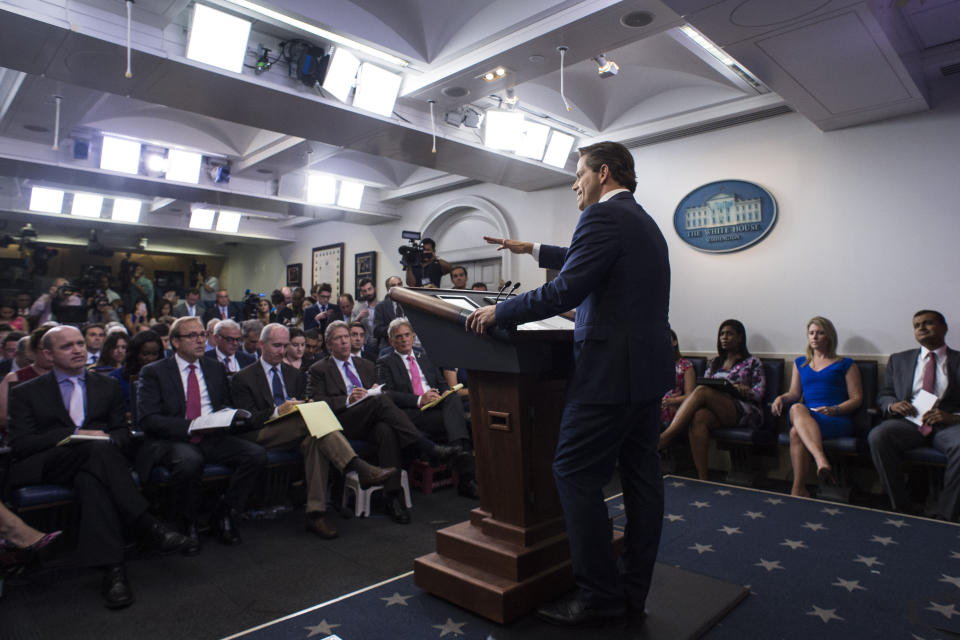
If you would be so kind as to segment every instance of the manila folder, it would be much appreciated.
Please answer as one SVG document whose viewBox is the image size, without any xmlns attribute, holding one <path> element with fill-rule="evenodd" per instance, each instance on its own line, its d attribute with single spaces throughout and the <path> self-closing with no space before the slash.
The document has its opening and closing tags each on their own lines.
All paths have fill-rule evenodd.
<svg viewBox="0 0 960 640">
<path fill-rule="evenodd" d="M 302 419 L 312 437 L 321 438 L 335 431 L 342 431 L 342 427 L 329 406 L 325 401 L 319 401 L 300 404 L 296 405 L 292 411 L 282 416 L 268 420 L 266 424 L 285 419 Z"/>
</svg>

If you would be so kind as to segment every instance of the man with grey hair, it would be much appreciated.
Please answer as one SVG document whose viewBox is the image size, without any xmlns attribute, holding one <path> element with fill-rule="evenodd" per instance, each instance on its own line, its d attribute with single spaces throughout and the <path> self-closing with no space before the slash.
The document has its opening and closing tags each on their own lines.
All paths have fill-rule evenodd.
<svg viewBox="0 0 960 640">
<path fill-rule="evenodd" d="M 374 466 L 359 458 L 341 431 L 335 431 L 320 438 L 312 436 L 302 420 L 286 420 L 265 424 L 267 420 L 289 413 L 306 398 L 306 376 L 299 370 L 282 361 L 289 342 L 289 330 L 281 324 L 273 323 L 264 326 L 258 340 L 263 346 L 259 366 L 250 366 L 235 375 L 231 381 L 231 393 L 236 407 L 248 410 L 252 415 L 250 430 L 239 435 L 268 449 L 298 449 L 303 453 L 307 489 L 306 530 L 325 539 L 336 538 L 338 533 L 333 524 L 325 520 L 326 491 L 330 462 L 344 474 L 355 470 L 362 488 L 385 484 L 397 471 L 396 467 L 382 468 Z"/>
<path fill-rule="evenodd" d="M 261 336 L 264 326 L 260 320 L 254 319 L 250 319 L 244 321 L 241 325 L 243 337 L 240 352 L 252 357 L 255 359 L 260 357 L 260 344 Z"/>
<path fill-rule="evenodd" d="M 215 334 L 214 331 L 216 326 L 220 321 L 220 319 L 215 317 L 210 319 L 204 323 L 206 330 L 207 340 L 205 344 L 205 351 L 209 351 L 214 349 L 217 347 Z"/>
<path fill-rule="evenodd" d="M 256 358 L 239 351 L 240 344 L 242 339 L 240 326 L 234 320 L 219 320 L 214 329 L 216 349 L 206 351 L 203 357 L 221 362 L 229 376 L 255 362 Z"/>
</svg>

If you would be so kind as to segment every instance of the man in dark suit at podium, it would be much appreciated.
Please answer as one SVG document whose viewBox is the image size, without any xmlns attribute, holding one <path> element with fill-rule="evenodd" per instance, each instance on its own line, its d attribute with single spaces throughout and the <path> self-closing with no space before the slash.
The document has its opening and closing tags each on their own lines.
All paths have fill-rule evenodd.
<svg viewBox="0 0 960 640">
<path fill-rule="evenodd" d="M 603 142 L 581 148 L 574 188 L 581 213 L 569 249 L 493 237 L 485 240 L 515 253 L 531 253 L 543 268 L 562 269 L 555 279 L 540 288 L 476 311 L 467 320 L 467 329 L 480 333 L 492 325 L 507 327 L 577 309 L 574 333 L 575 370 L 568 391 L 553 469 L 568 531 L 577 592 L 537 610 L 541 618 L 565 626 L 599 625 L 620 621 L 631 613 L 642 617 L 658 548 L 663 514 L 663 489 L 657 449 L 660 399 L 672 383 L 674 366 L 668 321 L 670 274 L 667 246 L 659 228 L 633 198 L 636 182 L 633 159 L 628 150 L 618 143 Z M 619 571 L 610 548 L 612 533 L 601 490 L 610 479 L 618 460 L 628 523 Z"/>
</svg>

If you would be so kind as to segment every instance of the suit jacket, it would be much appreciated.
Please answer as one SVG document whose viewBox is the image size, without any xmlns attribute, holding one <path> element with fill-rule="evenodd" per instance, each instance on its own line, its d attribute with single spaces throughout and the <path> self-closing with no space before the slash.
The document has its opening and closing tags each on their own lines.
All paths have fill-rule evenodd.
<svg viewBox="0 0 960 640">
<path fill-rule="evenodd" d="M 568 402 L 599 404 L 638 403 L 661 397 L 673 384 L 674 359 L 668 320 L 670 273 L 667 245 L 657 225 L 636 202 L 630 192 L 620 192 L 604 202 L 588 206 L 580 216 L 569 248 L 541 245 L 539 266 L 562 270 L 555 279 L 539 288 L 501 302 L 496 311 L 497 324 L 503 327 L 552 316 L 576 307 L 574 338 L 575 369 L 568 391 Z"/>
<path fill-rule="evenodd" d="M 12 358 L 0 361 L 0 379 L 7 375 L 11 371 L 13 362 Z"/>
<path fill-rule="evenodd" d="M 188 316 L 188 306 L 186 302 L 182 301 L 175 306 L 173 310 L 173 317 L 178 318 Z M 195 304 L 196 317 L 201 318 L 204 316 L 206 309 L 202 301 L 198 301 L 196 305 Z"/>
<path fill-rule="evenodd" d="M 315 320 L 315 316 L 321 312 L 320 304 L 316 303 L 306 309 L 303 314 L 303 329 L 305 331 L 316 327 L 322 336 L 326 328 L 329 323 L 336 320 L 345 320 L 342 311 L 338 305 L 330 303 L 327 306 L 333 313 L 326 319 L 319 323 Z"/>
<path fill-rule="evenodd" d="M 893 354 L 888 361 L 884 376 L 884 382 L 877 399 L 880 409 L 886 414 L 890 405 L 900 401 L 911 401 L 913 396 L 913 384 L 917 360 L 921 350 L 917 348 Z M 947 347 L 947 358 L 948 385 L 938 405 L 942 410 L 950 412 L 960 412 L 960 386 L 958 382 L 960 378 L 960 352 Z"/>
<path fill-rule="evenodd" d="M 380 383 L 386 385 L 387 392 L 399 407 L 406 408 L 417 408 L 419 399 L 413 390 L 412 382 L 402 358 L 394 351 L 380 358 L 377 362 L 377 375 Z M 442 393 L 449 389 L 440 369 L 429 359 L 425 352 L 413 352 L 420 369 L 430 386 Z"/>
<path fill-rule="evenodd" d="M 215 318 L 222 319 L 219 306 L 214 302 L 205 308 L 202 321 L 205 328 L 211 319 Z M 230 301 L 228 305 L 228 317 L 238 323 L 242 323 L 242 307 L 239 302 Z"/>
<path fill-rule="evenodd" d="M 243 369 L 256 362 L 256 358 L 249 355 L 239 349 L 235 354 L 238 366 L 238 371 L 233 371 L 234 374 Z M 217 362 L 223 366 L 223 362 L 218 359 L 216 348 L 211 350 L 205 351 L 202 357 L 212 361 Z"/>
<path fill-rule="evenodd" d="M 9 427 L 10 441 L 15 459 L 21 460 L 55 447 L 58 442 L 74 432 L 76 427 L 69 415 L 68 408 L 63 404 L 54 371 L 10 388 Z M 122 391 L 118 383 L 112 378 L 88 371 L 85 375 L 86 395 L 86 409 L 82 429 L 98 429 L 123 435 L 127 427 Z M 35 482 L 40 482 L 43 466 L 42 456 L 18 466 L 18 477 L 35 478 Z"/>
<path fill-rule="evenodd" d="M 248 410 L 252 415 L 252 422 L 250 430 L 258 430 L 263 427 L 263 423 L 271 417 L 275 407 L 269 378 L 261 365 L 257 363 L 243 369 L 232 377 L 230 384 L 235 408 Z M 279 366 L 288 397 L 302 399 L 306 398 L 306 376 L 299 370 L 283 362 Z"/>
<path fill-rule="evenodd" d="M 376 346 L 377 352 L 390 345 L 387 332 L 390 322 L 398 316 L 397 312 L 394 309 L 394 303 L 389 294 L 387 294 L 382 301 L 377 304 L 374 310 L 374 321 L 373 334 L 377 341 Z M 403 315 L 402 305 L 400 308 L 400 315 Z"/>
<path fill-rule="evenodd" d="M 308 371 L 306 393 L 307 398 L 314 401 L 325 400 L 336 414 L 346 410 L 347 393 L 346 386 L 333 356 L 329 356 L 315 363 Z M 352 358 L 353 365 L 364 388 L 368 389 L 377 383 L 376 374 L 376 367 L 373 363 L 361 358 Z"/>
<path fill-rule="evenodd" d="M 176 358 L 172 357 L 154 362 L 144 367 L 141 371 L 139 380 L 140 384 L 137 400 L 137 414 L 139 427 L 151 438 L 186 441 L 189 437 L 187 430 L 190 423 L 186 418 L 186 397 Z M 222 364 L 201 357 L 197 362 L 203 375 L 212 406 L 214 411 L 233 406 L 226 374 Z"/>
</svg>

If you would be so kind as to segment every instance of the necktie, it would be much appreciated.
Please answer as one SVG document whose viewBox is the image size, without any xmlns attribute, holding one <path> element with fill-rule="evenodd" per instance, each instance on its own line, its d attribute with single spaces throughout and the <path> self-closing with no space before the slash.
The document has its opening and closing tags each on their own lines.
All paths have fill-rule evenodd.
<svg viewBox="0 0 960 640">
<path fill-rule="evenodd" d="M 187 396 L 186 417 L 189 421 L 201 416 L 201 408 L 200 389 L 198 379 L 196 373 L 196 364 L 190 364 L 187 379 Z"/>
<path fill-rule="evenodd" d="M 277 366 L 275 366 L 271 369 L 272 375 L 272 394 L 275 407 L 278 407 L 285 402 L 285 395 L 283 391 L 282 383 L 280 377 L 280 373 Z"/>
<path fill-rule="evenodd" d="M 223 361 L 225 368 L 228 373 L 231 371 L 230 364 L 230 358 L 228 357 L 224 357 Z"/>
<path fill-rule="evenodd" d="M 923 375 L 922 390 L 935 394 L 936 367 L 937 369 L 936 357 L 933 352 L 928 352 Z M 932 426 L 928 424 L 922 424 L 918 426 L 919 432 L 924 436 L 929 435 L 932 431 Z"/>
<path fill-rule="evenodd" d="M 228 318 L 227 309 L 226 307 L 221 307 L 221 311 L 222 319 L 226 319 Z"/>
<path fill-rule="evenodd" d="M 416 395 L 420 396 L 424 394 L 424 391 L 421 379 L 420 371 L 413 355 L 412 354 L 407 356 L 410 368 L 410 374 L 413 390 Z"/>
<path fill-rule="evenodd" d="M 70 398 L 69 413 L 71 419 L 77 428 L 82 427 L 84 420 L 84 411 L 83 392 L 80 386 L 78 378 L 70 378 L 73 387 Z"/>
<path fill-rule="evenodd" d="M 348 361 L 344 363 L 344 370 L 347 377 L 354 386 L 355 387 L 361 387 L 363 386 L 361 382 L 356 375 L 352 371 L 350 362 Z"/>
</svg>

